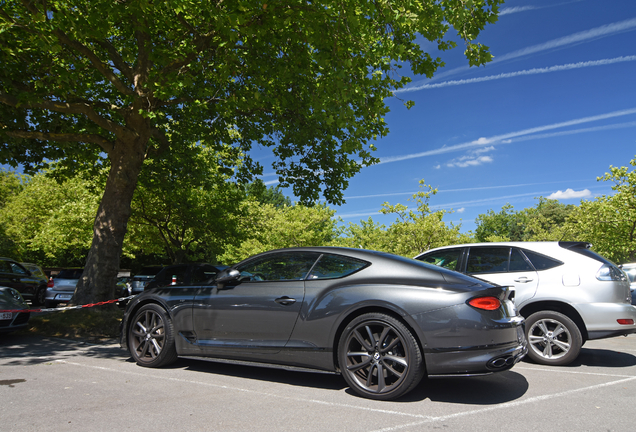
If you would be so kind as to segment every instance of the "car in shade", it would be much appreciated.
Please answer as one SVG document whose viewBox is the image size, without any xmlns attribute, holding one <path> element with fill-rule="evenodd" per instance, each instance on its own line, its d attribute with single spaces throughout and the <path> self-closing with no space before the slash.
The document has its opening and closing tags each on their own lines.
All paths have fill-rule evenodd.
<svg viewBox="0 0 636 432">
<path fill-rule="evenodd" d="M 30 316 L 30 312 L 22 312 L 30 308 L 20 293 L 16 289 L 9 287 L 0 287 L 0 333 L 7 333 L 23 329 L 27 327 Z"/>
<path fill-rule="evenodd" d="M 179 356 L 217 358 L 307 368 L 340 373 L 351 388 L 361 396 L 378 400 L 391 400 L 401 397 L 416 387 L 424 376 L 435 377 L 482 375 L 508 370 L 525 355 L 527 348 L 523 330 L 523 318 L 518 315 L 512 299 L 513 290 L 407 258 L 381 252 L 358 249 L 323 247 L 308 247 L 277 250 L 259 254 L 221 271 L 211 283 L 194 286 L 167 286 L 146 290 L 128 303 L 122 322 L 121 345 L 141 367 L 160 367 L 173 363 Z"/>
</svg>

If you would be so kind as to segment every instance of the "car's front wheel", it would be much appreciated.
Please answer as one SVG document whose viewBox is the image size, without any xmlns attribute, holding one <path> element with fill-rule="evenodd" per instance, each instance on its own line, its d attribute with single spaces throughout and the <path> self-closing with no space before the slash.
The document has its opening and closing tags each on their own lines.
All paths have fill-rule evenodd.
<svg viewBox="0 0 636 432">
<path fill-rule="evenodd" d="M 340 339 L 338 349 L 338 359 L 341 373 L 351 388 L 363 397 L 379 400 L 390 400 L 398 398 L 412 390 L 421 380 L 424 375 L 424 363 L 420 347 L 412 333 L 403 323 L 391 316 L 380 313 L 368 313 L 353 319 L 344 330 Z"/>
<path fill-rule="evenodd" d="M 43 305 L 45 304 L 46 292 L 47 287 L 45 285 L 38 288 L 34 296 L 34 304 L 37 305 Z"/>
<path fill-rule="evenodd" d="M 128 339 L 129 349 L 132 356 L 138 365 L 146 367 L 159 367 L 167 365 L 177 360 L 177 354 L 174 339 L 174 331 L 172 321 L 165 310 L 160 306 L 156 304 L 147 304 L 140 308 L 136 313 L 129 327 Z"/>
<path fill-rule="evenodd" d="M 529 346 L 528 357 L 537 363 L 541 364 L 557 366 L 569 364 L 577 358 L 580 352 L 582 345 L 582 338 L 581 333 L 577 325 L 567 316 L 558 312 L 552 311 L 539 311 L 529 316 L 526 322 L 526 335 Z"/>
</svg>

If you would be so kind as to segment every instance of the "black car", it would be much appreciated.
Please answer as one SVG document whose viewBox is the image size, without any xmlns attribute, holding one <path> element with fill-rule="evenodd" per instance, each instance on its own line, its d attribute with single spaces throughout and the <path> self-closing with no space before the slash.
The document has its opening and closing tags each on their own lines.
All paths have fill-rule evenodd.
<svg viewBox="0 0 636 432">
<path fill-rule="evenodd" d="M 518 315 L 511 297 L 513 291 L 458 273 L 392 254 L 358 249 L 315 247 L 277 250 L 257 255 L 221 272 L 212 283 L 193 286 L 166 286 L 144 291 L 128 304 L 122 323 L 121 344 L 141 367 L 159 367 L 172 363 L 180 356 L 204 356 L 310 368 L 341 373 L 351 388 L 364 397 L 381 400 L 395 399 L 412 390 L 424 376 L 480 375 L 509 369 L 528 352 L 523 330 L 523 319 Z"/>
<path fill-rule="evenodd" d="M 19 292 L 13 288 L 5 287 L 0 287 L 0 333 L 7 333 L 23 329 L 27 327 L 30 316 L 30 312 L 22 312 L 29 309 L 29 306 Z"/>
<path fill-rule="evenodd" d="M 187 264 L 178 264 L 167 266 L 157 273 L 153 279 L 146 285 L 145 290 L 168 285 L 178 285 L 183 286 L 204 284 L 208 284 L 214 281 L 218 273 L 229 267 L 222 265 L 214 265 L 206 263 L 189 263 Z"/>
<path fill-rule="evenodd" d="M 130 286 L 130 293 L 135 295 L 143 292 L 146 286 L 163 268 L 163 266 L 148 266 L 143 268 L 140 272 L 136 274 L 131 278 L 129 282 Z"/>
<path fill-rule="evenodd" d="M 33 304 L 38 305 L 43 303 L 47 287 L 46 280 L 34 275 L 23 265 L 9 258 L 0 258 L 0 286 L 15 288 L 25 299 L 31 300 Z"/>
</svg>

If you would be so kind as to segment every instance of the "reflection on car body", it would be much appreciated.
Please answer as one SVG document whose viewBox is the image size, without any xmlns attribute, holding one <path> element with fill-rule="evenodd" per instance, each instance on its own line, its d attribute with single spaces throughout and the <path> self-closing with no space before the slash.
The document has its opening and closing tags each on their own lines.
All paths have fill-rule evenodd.
<svg viewBox="0 0 636 432">
<path fill-rule="evenodd" d="M 341 373 L 353 390 L 365 397 L 383 400 L 398 398 L 413 389 L 423 376 L 472 375 L 509 370 L 527 352 L 522 327 L 523 320 L 517 313 L 508 287 L 500 287 L 457 273 L 391 254 L 357 249 L 317 247 L 278 250 L 257 255 L 221 272 L 212 283 L 192 286 L 167 286 L 146 290 L 128 304 L 122 323 L 121 343 L 140 366 L 157 367 L 171 363 L 179 356 L 204 356 L 310 368 Z"/>
</svg>

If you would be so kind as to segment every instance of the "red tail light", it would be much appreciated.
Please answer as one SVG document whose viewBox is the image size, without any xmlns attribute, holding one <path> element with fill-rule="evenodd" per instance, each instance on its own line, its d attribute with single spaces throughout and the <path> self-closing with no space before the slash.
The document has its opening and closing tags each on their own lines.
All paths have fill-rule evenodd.
<svg viewBox="0 0 636 432">
<path fill-rule="evenodd" d="M 50 288 L 54 287 L 54 281 L 52 277 L 50 277 L 48 282 L 47 283 L 47 287 Z"/>
<path fill-rule="evenodd" d="M 625 325 L 632 325 L 634 324 L 634 320 L 632 319 L 617 319 L 618 324 Z"/>
<path fill-rule="evenodd" d="M 498 309 L 501 305 L 500 300 L 495 297 L 490 296 L 484 297 L 475 298 L 469 301 L 469 305 L 479 309 L 488 310 L 494 310 Z"/>
</svg>

